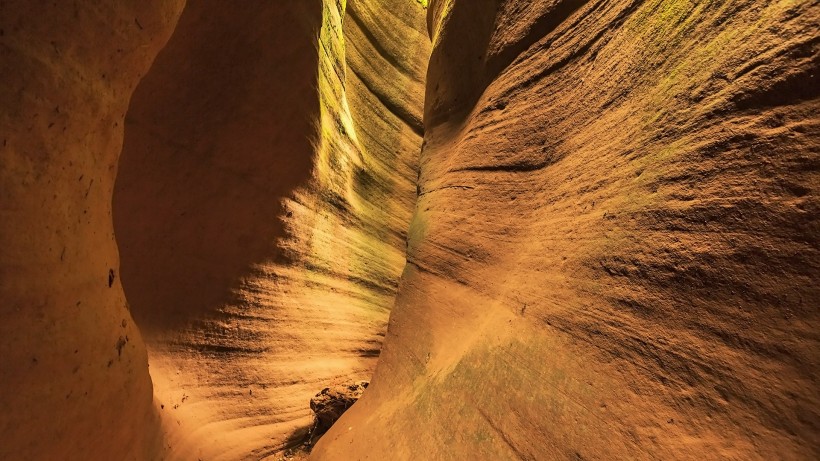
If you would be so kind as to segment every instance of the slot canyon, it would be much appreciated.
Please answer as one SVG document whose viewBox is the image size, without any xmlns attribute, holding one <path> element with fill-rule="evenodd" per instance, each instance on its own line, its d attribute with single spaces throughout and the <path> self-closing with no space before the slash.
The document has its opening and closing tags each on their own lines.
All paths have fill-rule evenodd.
<svg viewBox="0 0 820 461">
<path fill-rule="evenodd" d="M 0 0 L 0 460 L 193 460 L 820 460 L 820 0 L 116 0 Z M 325 425 L 317 398 L 336 399 L 343 408 Z"/>
</svg>

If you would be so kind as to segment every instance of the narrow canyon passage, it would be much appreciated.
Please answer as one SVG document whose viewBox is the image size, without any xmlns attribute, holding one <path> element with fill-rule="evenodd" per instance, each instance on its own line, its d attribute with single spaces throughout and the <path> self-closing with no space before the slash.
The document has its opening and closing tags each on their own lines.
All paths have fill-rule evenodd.
<svg viewBox="0 0 820 461">
<path fill-rule="evenodd" d="M 123 0 L 118 2 L 1 0 L 0 16 L 0 460 L 402 460 L 819 459 L 820 447 L 820 204 L 816 196 L 820 177 L 820 3 L 814 0 L 251 0 Z M 363 395 L 309 451 L 303 444 L 316 420 L 308 404 L 322 388 L 370 380 Z"/>
<path fill-rule="evenodd" d="M 27 113 L 6 113 L 9 130 L 20 133 L 4 151 L 3 301 L 6 312 L 3 378 L 3 406 L 1 459 L 86 459 L 90 452 L 97 459 L 262 459 L 300 441 L 313 422 L 309 399 L 326 386 L 370 379 L 378 355 L 404 260 L 407 230 L 415 198 L 422 129 L 423 82 L 430 51 L 423 6 L 414 0 L 396 6 L 388 1 L 291 0 L 255 3 L 244 10 L 220 1 L 138 4 L 100 9 L 89 1 L 72 7 L 21 2 L 3 3 L 4 69 L 31 69 L 8 81 L 3 106 L 20 111 L 15 84 L 49 105 L 50 117 L 70 121 L 55 127 L 50 119 L 38 136 L 25 136 L 30 118 L 38 122 L 46 111 L 35 104 Z M 49 168 L 64 170 L 63 161 L 71 165 L 59 194 L 44 197 L 69 224 L 46 215 L 34 191 L 52 190 Z M 45 28 L 62 23 L 43 50 L 31 48 Z M 78 280 L 74 286 L 60 273 L 43 274 L 41 267 L 55 263 Z M 37 228 L 42 219 L 49 225 L 32 242 L 21 230 Z M 32 164 L 28 156 L 44 142 L 49 155 Z M 55 335 L 26 336 L 46 324 Z M 30 284 L 43 277 L 52 284 L 33 291 Z M 95 52 L 109 59 L 98 72 Z M 94 26 L 99 34 L 77 35 L 78 30 Z M 53 59 L 51 67 L 42 66 L 31 57 Z M 23 317 L 19 309 L 32 303 L 38 307 Z M 49 246 L 42 262 L 29 257 Z M 62 405 L 71 408 L 62 418 L 53 415 Z M 111 426 L 120 428 L 119 438 L 106 433 Z M 74 213 L 80 214 L 80 225 L 70 223 Z M 31 74 L 37 87 L 24 85 Z M 89 73 L 75 78 L 76 67 Z M 68 75 L 68 84 L 53 78 Z"/>
<path fill-rule="evenodd" d="M 553 1 L 444 0 L 431 2 L 427 19 L 434 45 L 428 72 L 418 201 L 411 226 L 408 257 L 377 369 L 368 392 L 315 447 L 314 459 L 415 459 L 423 446 L 426 459 L 574 459 L 816 459 L 820 454 L 820 327 L 820 227 L 816 192 L 820 179 L 820 37 L 820 3 L 775 1 L 694 2 L 685 0 Z"/>
<path fill-rule="evenodd" d="M 424 77 L 430 46 L 424 27 L 424 9 L 414 1 L 392 8 L 388 2 L 293 2 L 265 2 L 252 9 L 239 9 L 220 1 L 190 2 L 183 11 L 175 32 L 134 94 L 126 119 L 125 138 L 114 198 L 114 224 L 121 256 L 122 282 L 135 319 L 147 341 L 151 375 L 165 433 L 165 458 L 239 459 L 267 457 L 300 440 L 313 423 L 308 400 L 325 386 L 369 380 L 378 356 L 398 277 L 404 264 L 405 236 L 415 195 Z"/>
</svg>

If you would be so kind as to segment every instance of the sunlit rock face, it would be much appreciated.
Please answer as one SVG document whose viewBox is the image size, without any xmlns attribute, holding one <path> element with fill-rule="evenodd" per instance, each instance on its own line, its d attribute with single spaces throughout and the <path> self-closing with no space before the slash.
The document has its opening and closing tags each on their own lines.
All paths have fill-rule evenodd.
<svg viewBox="0 0 820 461">
<path fill-rule="evenodd" d="M 0 2 L 0 240 L 0 460 L 109 459 L 152 459 L 159 442 L 144 344 L 128 310 L 120 283 L 118 254 L 111 219 L 111 198 L 122 140 L 124 118 L 132 92 L 171 33 L 184 1 L 54 2 L 17 0 Z"/>
<path fill-rule="evenodd" d="M 552 1 L 432 0 L 427 21 L 434 44 L 426 87 L 425 144 L 421 159 L 420 195 L 410 229 L 408 257 L 377 370 L 367 393 L 318 443 L 314 459 L 815 459 L 820 456 L 818 375 L 820 275 L 816 187 L 820 183 L 817 25 L 820 17 L 816 3 L 787 1 L 692 2 L 688 1 Z"/>
<path fill-rule="evenodd" d="M 430 50 L 421 4 L 414 2 L 283 0 L 240 8 L 222 1 L 172 2 L 121 2 L 106 7 L 86 2 L 1 2 L 0 7 L 2 135 L 0 247 L 0 379 L 0 459 L 259 459 L 272 454 L 302 435 L 311 424 L 309 398 L 328 385 L 368 379 L 373 372 L 404 260 L 406 235 L 416 195 L 425 73 Z"/>
<path fill-rule="evenodd" d="M 311 456 L 319 460 L 643 459 L 820 459 L 820 316 L 819 116 L 820 6 L 810 1 L 568 0 L 278 0 L 265 2 L 0 0 L 0 460 L 208 460 L 277 459 L 312 426 L 309 400 L 323 389 L 372 380 L 362 397 L 322 438 Z"/>
<path fill-rule="evenodd" d="M 310 398 L 329 385 L 369 379 L 374 368 L 405 259 L 406 234 L 416 196 L 425 74 L 430 51 L 422 7 L 412 2 L 390 9 L 386 2 L 287 1 L 263 2 L 250 9 L 215 0 L 188 3 L 172 38 L 136 91 L 126 121 L 126 136 L 114 200 L 114 216 L 122 260 L 123 283 L 136 320 L 146 337 L 154 389 L 166 439 L 163 455 L 169 459 L 254 459 L 268 456 L 298 439 L 311 425 Z"/>
</svg>

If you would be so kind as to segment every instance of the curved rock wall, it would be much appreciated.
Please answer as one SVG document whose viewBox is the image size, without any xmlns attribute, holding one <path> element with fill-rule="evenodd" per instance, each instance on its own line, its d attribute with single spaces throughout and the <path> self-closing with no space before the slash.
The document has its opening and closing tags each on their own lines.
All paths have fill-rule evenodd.
<svg viewBox="0 0 820 461">
<path fill-rule="evenodd" d="M 415 199 L 421 136 L 423 83 L 430 46 L 424 30 L 424 9 L 417 3 L 306 1 L 255 2 L 244 7 L 202 0 L 183 6 L 184 2 L 121 2 L 116 5 L 9 1 L 0 3 L 2 137 L 0 246 L 1 352 L 0 459 L 239 459 L 268 457 L 300 437 L 311 423 L 309 398 L 327 385 L 368 378 L 374 368 L 404 258 L 406 231 Z"/>
<path fill-rule="evenodd" d="M 19 460 L 73 459 L 151 459 L 158 443 L 157 418 L 153 410 L 145 347 L 126 304 L 119 278 L 119 260 L 111 216 L 111 198 L 122 139 L 124 118 L 132 92 L 171 33 L 184 1 L 121 1 L 114 5 L 20 0 L 0 2 L 0 137 L 0 368 L 0 459 Z"/>
<path fill-rule="evenodd" d="M 284 236 L 282 198 L 307 183 L 313 165 L 311 140 L 319 106 L 316 91 L 318 60 L 314 35 L 321 22 L 321 1 L 258 2 L 254 7 L 238 8 L 221 1 L 196 1 L 187 5 L 172 37 L 136 90 L 126 118 L 126 132 L 114 199 L 114 214 L 117 238 L 123 262 L 123 282 L 137 321 L 145 332 L 173 330 L 210 313 L 229 300 L 238 280 L 251 274 L 253 265 L 278 256 L 276 242 Z"/>
<path fill-rule="evenodd" d="M 820 183 L 818 78 L 820 9 L 816 2 L 772 1 L 700 2 L 681 0 L 518 1 L 432 0 L 428 20 L 434 47 L 428 76 L 419 198 L 410 230 L 408 258 L 375 377 L 364 398 L 333 427 L 313 452 L 316 459 L 816 459 L 820 455 L 818 378 L 820 249 L 816 187 Z"/>
<path fill-rule="evenodd" d="M 168 459 L 238 459 L 267 457 L 303 435 L 312 422 L 308 400 L 327 385 L 368 379 L 373 372 L 404 259 L 405 237 L 414 201 L 422 117 L 423 80 L 430 49 L 424 26 L 424 9 L 412 2 L 388 9 L 385 2 L 261 2 L 245 10 L 218 0 L 189 3 L 173 36 L 136 92 L 127 118 L 126 139 L 115 197 L 117 236 L 123 256 L 123 282 L 136 319 L 147 337 L 152 378 L 166 436 L 165 455 Z"/>
<path fill-rule="evenodd" d="M 57 2 L 6 0 L 0 6 L 0 334 L 0 459 L 262 459 L 301 437 L 310 423 L 308 398 L 325 386 L 369 378 L 385 340 L 372 386 L 316 446 L 315 459 L 817 459 L 820 455 L 818 382 L 820 249 L 816 185 L 820 183 L 818 79 L 820 7 L 812 1 L 550 0 L 296 0 L 254 3 L 245 9 L 213 0 L 157 2 Z"/>
</svg>

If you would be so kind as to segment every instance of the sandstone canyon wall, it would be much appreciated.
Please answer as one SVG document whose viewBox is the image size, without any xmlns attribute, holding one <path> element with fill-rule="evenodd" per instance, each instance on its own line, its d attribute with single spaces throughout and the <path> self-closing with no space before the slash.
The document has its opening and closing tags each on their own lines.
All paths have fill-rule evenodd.
<svg viewBox="0 0 820 461">
<path fill-rule="evenodd" d="M 517 0 L 432 0 L 428 20 L 434 48 L 429 68 L 425 107 L 425 146 L 421 159 L 420 193 L 410 231 L 408 260 L 376 373 L 365 397 L 332 428 L 315 449 L 313 459 L 816 459 L 820 454 L 820 397 L 818 390 L 820 267 L 817 186 L 820 182 L 818 75 L 820 6 L 812 1 Z"/>
<path fill-rule="evenodd" d="M 167 440 L 164 455 L 172 459 L 254 459 L 268 456 L 298 439 L 311 426 L 310 398 L 327 385 L 369 379 L 375 365 L 404 259 L 405 237 L 414 201 L 422 116 L 423 80 L 430 48 L 425 29 L 424 10 L 412 1 L 389 9 L 388 2 L 283 1 L 258 3 L 246 9 L 221 1 L 188 2 L 175 33 L 136 92 L 126 122 L 126 137 L 114 201 L 117 237 L 123 256 L 122 279 L 136 319 L 147 339 L 152 377 Z"/>
<path fill-rule="evenodd" d="M 320 440 L 310 457 L 321 460 L 484 459 L 817 459 L 820 455 L 820 317 L 820 245 L 818 241 L 820 3 L 808 0 L 317 0 L 60 2 L 0 0 L 0 459 L 203 460 L 276 459 L 312 425 L 307 400 L 325 386 L 374 377 L 363 398 Z"/>
<path fill-rule="evenodd" d="M 111 199 L 123 134 L 123 124 L 131 94 L 172 31 L 184 1 L 121 1 L 115 5 L 20 0 L 0 2 L 0 132 L 3 139 L 0 161 L 0 397 L 0 460 L 88 459 L 92 454 L 100 459 L 147 459 L 159 441 L 145 346 L 127 308 L 119 277 L 119 261 L 111 217 Z"/>
<path fill-rule="evenodd" d="M 423 81 L 430 50 L 421 5 L 415 2 L 254 1 L 241 8 L 229 2 L 129 2 L 103 7 L 95 3 L 2 2 L 1 38 L 3 47 L 2 270 L 2 436 L 0 459 L 261 459 L 296 441 L 311 425 L 309 398 L 328 384 L 369 378 L 377 358 L 404 259 L 406 233 L 414 201 L 421 136 Z"/>
</svg>

